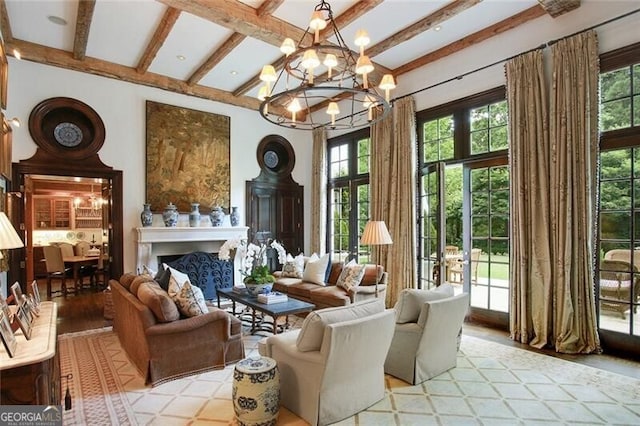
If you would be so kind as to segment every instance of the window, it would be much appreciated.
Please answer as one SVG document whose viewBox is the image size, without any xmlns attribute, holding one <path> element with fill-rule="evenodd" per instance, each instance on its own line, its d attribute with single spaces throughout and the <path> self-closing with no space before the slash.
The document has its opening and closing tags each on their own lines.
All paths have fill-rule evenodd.
<svg viewBox="0 0 640 426">
<path fill-rule="evenodd" d="M 359 131 L 328 140 L 328 184 L 329 188 L 328 213 L 328 238 L 327 247 L 333 259 L 342 261 L 357 257 L 359 261 L 368 262 L 369 254 L 368 246 L 360 247 L 359 239 L 366 224 L 369 219 L 369 188 L 370 146 L 369 129 L 364 129 Z"/>
<path fill-rule="evenodd" d="M 609 344 L 611 338 L 607 331 L 636 336 L 640 336 L 640 246 L 640 43 L 601 55 L 600 94 L 600 128 L 601 132 L 599 163 L 599 203 L 598 268 L 596 272 L 597 292 L 599 304 L 599 328 Z"/>
</svg>

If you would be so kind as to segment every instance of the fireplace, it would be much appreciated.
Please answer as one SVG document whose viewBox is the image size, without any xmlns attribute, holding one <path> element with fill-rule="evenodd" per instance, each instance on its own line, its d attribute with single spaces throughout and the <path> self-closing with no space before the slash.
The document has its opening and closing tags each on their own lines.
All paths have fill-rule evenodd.
<svg viewBox="0 0 640 426">
<path fill-rule="evenodd" d="M 143 265 L 152 270 L 156 270 L 160 256 L 179 255 L 199 251 L 210 253 L 217 253 L 222 244 L 227 240 L 233 238 L 247 238 L 248 227 L 144 227 L 135 229 L 137 247 L 136 260 L 136 267 L 138 271 L 142 270 Z M 233 268 L 234 282 L 241 282 L 242 278 L 239 272 L 241 268 L 240 259 L 235 259 Z"/>
</svg>

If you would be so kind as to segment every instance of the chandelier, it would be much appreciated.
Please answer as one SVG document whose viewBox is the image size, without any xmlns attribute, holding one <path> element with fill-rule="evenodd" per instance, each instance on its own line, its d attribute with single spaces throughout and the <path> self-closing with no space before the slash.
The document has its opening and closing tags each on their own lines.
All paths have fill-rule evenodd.
<svg viewBox="0 0 640 426">
<path fill-rule="evenodd" d="M 359 48 L 359 57 L 347 47 L 334 21 L 331 7 L 326 1 L 322 0 L 314 9 L 308 26 L 297 46 L 291 38 L 286 38 L 279 50 L 285 54 L 283 67 L 277 75 L 273 65 L 264 65 L 259 79 L 265 83 L 259 90 L 258 97 L 262 102 L 260 106 L 261 115 L 270 122 L 284 127 L 308 130 L 323 127 L 334 129 L 354 129 L 369 125 L 381 119 L 390 112 L 389 92 L 396 87 L 392 74 L 386 74 L 381 78 L 377 89 L 372 83 L 375 67 L 365 52 L 365 47 L 371 42 L 366 30 L 358 30 L 354 44 Z M 320 41 L 320 30 L 326 35 Z"/>
</svg>

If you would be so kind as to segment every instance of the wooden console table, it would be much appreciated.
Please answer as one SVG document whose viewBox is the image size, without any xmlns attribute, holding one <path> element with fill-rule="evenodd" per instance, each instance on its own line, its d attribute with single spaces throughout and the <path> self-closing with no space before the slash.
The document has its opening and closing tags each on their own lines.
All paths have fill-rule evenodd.
<svg viewBox="0 0 640 426">
<path fill-rule="evenodd" d="M 60 375 L 59 360 L 57 348 L 57 305 L 53 302 L 41 302 L 40 316 L 34 319 L 31 339 L 27 341 L 20 331 L 15 334 L 18 341 L 15 357 L 10 358 L 4 347 L 0 348 L 0 404 L 7 405 L 59 405 L 61 400 L 60 395 Z"/>
</svg>

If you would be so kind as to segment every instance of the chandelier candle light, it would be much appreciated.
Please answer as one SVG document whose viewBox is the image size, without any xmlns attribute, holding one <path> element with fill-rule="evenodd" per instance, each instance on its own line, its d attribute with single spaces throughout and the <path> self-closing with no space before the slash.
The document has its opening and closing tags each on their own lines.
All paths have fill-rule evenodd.
<svg viewBox="0 0 640 426">
<path fill-rule="evenodd" d="M 323 127 L 334 129 L 354 129 L 372 124 L 386 116 L 390 110 L 390 90 L 396 87 L 392 74 L 384 74 L 377 89 L 384 91 L 384 97 L 372 84 L 372 74 L 375 68 L 369 57 L 365 54 L 365 47 L 370 44 L 370 38 L 365 30 L 358 30 L 354 42 L 359 49 L 359 55 L 356 61 L 354 52 L 347 46 L 334 21 L 331 6 L 323 0 L 314 9 L 308 26 L 297 46 L 291 38 L 285 38 L 280 49 L 285 55 L 284 64 L 278 75 L 273 65 L 264 65 L 259 79 L 265 83 L 259 90 L 258 97 L 261 101 L 260 110 L 263 117 L 272 123 L 285 127 L 307 130 Z M 313 112 L 324 110 L 329 117 L 324 119 L 324 114 L 318 114 L 314 119 Z M 289 114 L 276 114 L 284 107 Z M 373 115 L 373 109 L 378 109 L 380 113 Z M 324 34 L 322 42 L 320 38 L 320 30 Z M 337 118 L 342 112 L 344 116 Z"/>
</svg>

